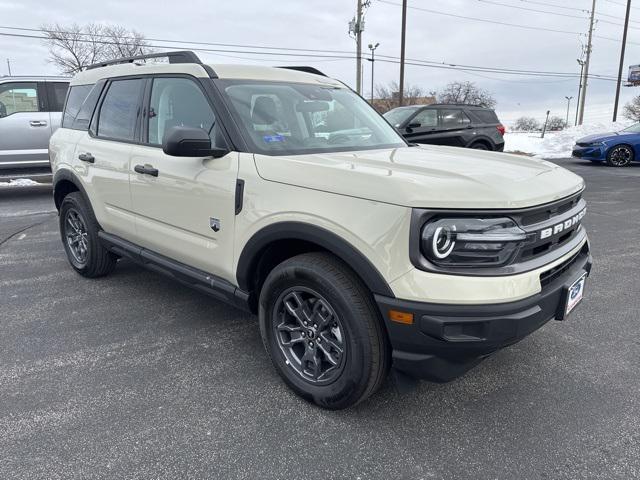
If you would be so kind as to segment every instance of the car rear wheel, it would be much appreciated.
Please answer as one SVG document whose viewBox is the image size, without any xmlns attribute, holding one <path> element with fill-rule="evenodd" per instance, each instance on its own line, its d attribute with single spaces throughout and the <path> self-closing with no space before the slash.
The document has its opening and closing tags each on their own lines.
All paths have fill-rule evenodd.
<svg viewBox="0 0 640 480">
<path fill-rule="evenodd" d="M 607 156 L 607 162 L 610 166 L 617 167 L 625 167 L 630 165 L 634 159 L 634 152 L 630 146 L 624 145 L 619 145 L 612 148 L 609 152 Z"/>
<path fill-rule="evenodd" d="M 491 149 L 485 144 L 480 142 L 478 142 L 471 145 L 470 148 L 480 150 L 485 150 L 487 151 Z"/>
<path fill-rule="evenodd" d="M 378 312 L 370 293 L 355 274 L 339 260 L 327 253 L 308 253 L 286 260 L 270 272 L 261 291 L 259 306 L 259 321 L 263 342 L 274 366 L 287 385 L 300 396 L 326 409 L 342 409 L 363 401 L 377 390 L 386 376 L 390 363 L 390 349 Z"/>
<path fill-rule="evenodd" d="M 59 224 L 62 241 L 70 264 L 79 274 L 90 278 L 103 276 L 112 272 L 117 262 L 117 257 L 102 246 L 98 236 L 99 226 L 92 212 L 79 192 L 73 192 L 65 196 L 60 208 Z"/>
</svg>

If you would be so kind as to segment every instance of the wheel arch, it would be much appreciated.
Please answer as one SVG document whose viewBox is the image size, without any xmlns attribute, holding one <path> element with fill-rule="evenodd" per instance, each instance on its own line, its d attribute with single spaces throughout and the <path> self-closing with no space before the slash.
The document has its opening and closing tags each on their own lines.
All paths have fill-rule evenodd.
<svg viewBox="0 0 640 480">
<path fill-rule="evenodd" d="M 483 136 L 479 136 L 474 138 L 466 145 L 466 148 L 472 148 L 473 145 L 479 143 L 483 144 L 488 147 L 490 151 L 495 151 L 495 143 L 488 137 Z"/>
<path fill-rule="evenodd" d="M 57 210 L 59 211 L 64 197 L 70 193 L 78 191 L 82 194 L 89 208 L 92 208 L 88 198 L 88 196 L 81 182 L 75 174 L 68 170 L 58 170 L 53 177 L 53 190 L 54 202 Z"/>
<path fill-rule="evenodd" d="M 321 227 L 301 222 L 280 222 L 265 227 L 255 233 L 245 245 L 239 257 L 236 272 L 236 276 L 239 287 L 246 292 L 257 293 L 269 271 L 279 263 L 298 254 L 313 251 L 327 251 L 335 255 L 349 266 L 363 282 L 372 293 L 394 298 L 395 296 L 385 279 L 369 259 L 343 238 L 332 232 Z"/>
</svg>

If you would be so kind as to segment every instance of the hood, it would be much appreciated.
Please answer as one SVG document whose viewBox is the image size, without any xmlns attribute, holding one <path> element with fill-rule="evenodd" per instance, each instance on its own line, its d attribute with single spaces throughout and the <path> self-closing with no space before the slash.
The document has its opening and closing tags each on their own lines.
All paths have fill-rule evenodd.
<svg viewBox="0 0 640 480">
<path fill-rule="evenodd" d="M 257 170 L 262 179 L 313 189 L 409 207 L 432 208 L 464 208 L 468 209 L 521 208 L 548 203 L 570 195 L 585 187 L 582 178 L 552 163 L 521 156 L 452 147 L 422 146 L 368 151 L 282 156 L 254 155 Z"/>
<path fill-rule="evenodd" d="M 617 132 L 608 132 L 606 133 L 589 135 L 578 139 L 575 143 L 585 143 L 602 142 L 612 138 L 618 137 L 619 133 Z"/>
</svg>

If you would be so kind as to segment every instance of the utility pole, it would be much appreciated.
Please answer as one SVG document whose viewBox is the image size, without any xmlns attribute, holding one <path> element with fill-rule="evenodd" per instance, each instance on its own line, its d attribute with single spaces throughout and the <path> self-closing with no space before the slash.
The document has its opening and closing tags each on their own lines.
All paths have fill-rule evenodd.
<svg viewBox="0 0 640 480">
<path fill-rule="evenodd" d="M 8 57 L 6 61 L 7 61 L 8 75 L 10 76 L 12 75 L 11 70 L 10 60 Z"/>
<path fill-rule="evenodd" d="M 547 128 L 550 112 L 550 110 L 549 109 L 546 113 L 546 119 L 544 124 L 543 129 L 541 136 L 542 139 L 544 139 Z"/>
<path fill-rule="evenodd" d="M 592 45 L 593 33 L 595 18 L 596 0 L 593 0 L 590 18 L 590 25 L 589 30 L 585 64 L 584 67 L 582 91 L 580 102 L 580 107 L 578 120 L 578 124 L 582 125 L 584 119 L 584 115 L 586 99 L 590 61 L 592 50 Z"/>
<path fill-rule="evenodd" d="M 577 61 L 580 65 L 581 67 L 579 83 L 578 95 L 577 99 L 576 110 L 575 121 L 574 126 L 577 126 L 578 122 L 578 118 L 580 106 L 580 102 L 582 89 L 583 75 L 585 62 L 581 59 L 577 59 Z"/>
<path fill-rule="evenodd" d="M 400 68 L 399 94 L 399 106 L 403 106 L 404 96 L 404 79 L 405 57 L 405 50 L 406 26 L 407 0 L 403 0 L 402 7 L 402 16 L 401 39 L 401 45 Z"/>
<path fill-rule="evenodd" d="M 357 59 L 356 82 L 357 88 L 356 90 L 359 95 L 361 93 L 362 77 L 362 30 L 363 32 L 362 23 L 362 0 L 357 0 L 357 8 L 355 28 L 356 43 L 357 55 L 356 54 Z"/>
<path fill-rule="evenodd" d="M 374 99 L 374 68 L 375 56 L 374 58 L 375 51 L 380 44 L 376 43 L 375 45 L 371 44 L 368 45 L 369 50 L 370 48 L 371 53 L 371 57 L 369 61 L 371 62 L 371 104 L 373 107 Z"/>
<path fill-rule="evenodd" d="M 613 122 L 617 122 L 617 117 L 619 101 L 622 78 L 624 63 L 625 52 L 627 37 L 629 21 L 631 4 L 631 0 L 627 0 L 627 4 L 626 13 L 623 36 L 620 58 L 619 72 L 618 77 L 615 99 L 614 105 Z"/>
<path fill-rule="evenodd" d="M 565 128 L 569 126 L 569 119 L 570 103 L 573 96 L 565 96 L 568 102 L 567 108 L 566 121 L 566 126 Z"/>
</svg>

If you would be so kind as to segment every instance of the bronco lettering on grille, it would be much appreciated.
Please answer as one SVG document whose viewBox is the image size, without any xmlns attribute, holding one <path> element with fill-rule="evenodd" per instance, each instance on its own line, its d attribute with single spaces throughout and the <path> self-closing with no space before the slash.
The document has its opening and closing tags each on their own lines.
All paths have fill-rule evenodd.
<svg viewBox="0 0 640 480">
<path fill-rule="evenodd" d="M 586 208 L 580 212 L 572 217 L 561 223 L 559 223 L 551 227 L 544 229 L 540 231 L 540 239 L 544 239 L 560 233 L 580 223 L 580 222 L 586 213 Z"/>
</svg>

